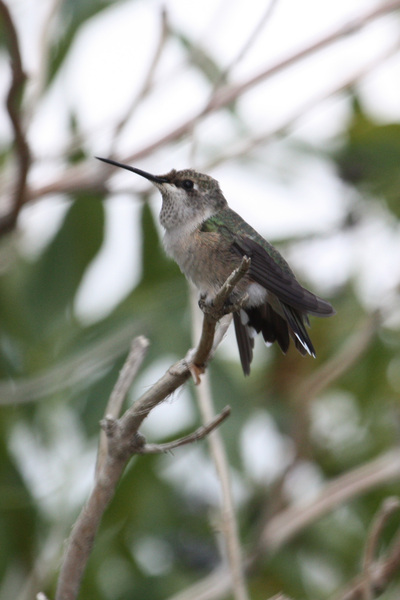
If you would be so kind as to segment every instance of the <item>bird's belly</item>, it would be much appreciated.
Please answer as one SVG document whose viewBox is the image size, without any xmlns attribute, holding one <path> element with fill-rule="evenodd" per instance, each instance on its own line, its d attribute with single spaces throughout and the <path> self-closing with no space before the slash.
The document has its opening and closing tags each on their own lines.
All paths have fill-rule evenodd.
<svg viewBox="0 0 400 600">
<path fill-rule="evenodd" d="M 201 293 L 211 297 L 215 295 L 232 271 L 238 266 L 239 262 L 228 250 L 217 243 L 212 243 L 213 239 L 212 234 L 206 235 L 192 232 L 187 236 L 173 236 L 166 234 L 164 238 L 164 246 L 167 252 L 176 262 L 186 277 L 194 283 Z"/>
<path fill-rule="evenodd" d="M 213 243 L 213 234 L 204 235 L 192 231 L 189 236 L 173 236 L 166 234 L 164 244 L 166 251 L 177 263 L 181 270 L 187 278 L 192 281 L 202 294 L 209 298 L 214 296 L 232 272 L 241 263 L 240 258 L 231 252 L 229 248 L 218 242 Z M 249 297 L 246 306 L 251 307 L 265 303 L 268 294 L 265 288 L 254 282 L 250 282 L 246 276 L 238 284 L 231 295 L 231 301 L 235 302 L 246 292 Z"/>
<path fill-rule="evenodd" d="M 183 256 L 179 256 L 179 260 L 175 259 L 181 270 L 189 280 L 191 280 L 201 293 L 207 296 L 213 296 L 221 286 L 225 278 L 220 278 L 218 269 L 215 264 L 215 261 L 210 262 L 209 257 L 205 258 L 200 256 L 194 252 L 189 252 Z"/>
</svg>

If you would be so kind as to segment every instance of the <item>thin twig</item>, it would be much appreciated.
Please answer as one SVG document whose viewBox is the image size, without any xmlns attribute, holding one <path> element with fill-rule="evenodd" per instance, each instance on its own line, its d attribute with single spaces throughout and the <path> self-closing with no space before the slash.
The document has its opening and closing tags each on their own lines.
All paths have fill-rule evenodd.
<svg viewBox="0 0 400 600">
<path fill-rule="evenodd" d="M 259 83 L 309 56 L 347 36 L 354 34 L 372 21 L 388 13 L 400 8 L 400 0 L 392 0 L 370 10 L 340 26 L 329 34 L 325 35 L 318 40 L 306 46 L 302 50 L 298 51 L 279 61 L 273 65 L 262 70 L 257 74 L 241 83 L 219 90 L 197 114 L 168 134 L 128 157 L 126 162 L 133 162 L 141 159 L 168 143 L 175 141 L 191 131 L 200 118 L 229 105 Z"/>
<path fill-rule="evenodd" d="M 382 558 L 373 563 L 370 570 L 370 584 L 376 597 L 386 589 L 394 577 L 398 575 L 400 567 L 400 530 L 398 530 L 389 548 Z M 342 590 L 330 600 L 365 600 L 365 579 L 363 574 L 358 576 L 352 581 Z"/>
<path fill-rule="evenodd" d="M 317 497 L 306 505 L 289 507 L 276 515 L 266 526 L 260 537 L 261 545 L 264 552 L 270 552 L 279 548 L 288 538 L 292 538 L 296 533 L 334 508 L 346 501 L 387 482 L 397 480 L 400 475 L 400 450 L 393 450 L 329 482 L 320 492 Z"/>
<path fill-rule="evenodd" d="M 208 438 L 208 443 L 220 484 L 222 498 L 221 502 L 220 525 L 225 544 L 226 553 L 232 580 L 232 593 L 235 600 L 249 600 L 243 564 L 239 530 L 233 496 L 230 473 L 230 467 L 223 440 L 219 430 L 215 430 Z M 200 385 L 195 389 L 203 421 L 210 419 L 214 413 L 214 409 L 208 374 L 206 373 Z"/>
<path fill-rule="evenodd" d="M 115 419 L 119 417 L 121 413 L 123 403 L 140 367 L 142 363 L 149 345 L 149 341 L 144 336 L 139 336 L 133 340 L 129 353 L 108 401 L 105 413 L 105 417 L 111 417 Z M 96 467 L 96 477 L 102 469 L 107 455 L 107 437 L 103 429 L 100 436 Z"/>
<path fill-rule="evenodd" d="M 0 234 L 5 233 L 13 229 L 17 220 L 19 212 L 26 200 L 26 187 L 27 177 L 31 160 L 31 152 L 26 138 L 22 120 L 21 104 L 26 77 L 23 67 L 17 31 L 9 10 L 4 1 L 0 0 L 0 15 L 3 20 L 3 28 L 8 45 L 11 60 L 12 78 L 10 88 L 7 97 L 6 104 L 8 113 L 12 126 L 14 134 L 15 151 L 17 160 L 17 171 L 15 187 L 13 194 L 13 201 L 11 210 L 0 219 Z"/>
<path fill-rule="evenodd" d="M 49 0 L 47 8 L 47 13 L 44 18 L 41 26 L 41 30 L 38 36 L 39 52 L 39 57 L 37 62 L 38 66 L 35 75 L 32 79 L 32 84 L 30 93 L 27 99 L 27 106 L 25 115 L 26 119 L 26 123 L 30 123 L 36 112 L 37 106 L 39 101 L 43 95 L 46 86 L 49 66 L 49 60 L 51 48 L 51 40 L 52 30 L 55 18 L 64 0 Z"/>
<path fill-rule="evenodd" d="M 373 521 L 371 527 L 367 540 L 364 553 L 363 564 L 364 586 L 365 584 L 364 595 L 364 600 L 374 600 L 373 570 L 374 560 L 383 530 L 392 514 L 400 509 L 400 502 L 398 497 L 389 497 L 384 500 Z"/>
<path fill-rule="evenodd" d="M 242 47 L 228 65 L 224 69 L 215 88 L 219 87 L 220 83 L 227 80 L 229 74 L 244 58 L 254 44 L 264 27 L 271 17 L 275 8 L 279 1 L 280 0 L 270 0 L 269 4 L 266 8 L 264 13 L 258 21 L 255 27 Z"/>
<path fill-rule="evenodd" d="M 289 134 L 296 126 L 300 122 L 312 111 L 327 100 L 344 92 L 352 88 L 360 81 L 399 50 L 399 41 L 397 41 L 391 47 L 387 49 L 380 55 L 374 58 L 365 65 L 338 83 L 336 83 L 328 88 L 317 94 L 312 98 L 305 101 L 300 107 L 296 108 L 295 112 L 287 118 L 285 122 L 278 126 L 273 126 L 255 135 L 230 146 L 226 148 L 215 157 L 208 160 L 202 167 L 206 172 L 227 161 L 245 156 L 249 156 L 252 151 L 265 144 L 273 138 L 285 136 Z"/>
<path fill-rule="evenodd" d="M 116 384 L 110 396 L 106 409 L 105 414 L 110 415 L 115 418 L 118 418 L 121 412 L 123 402 L 143 361 L 146 352 L 150 342 L 143 336 L 139 336 L 133 340 L 127 359 L 120 373 Z"/>
<path fill-rule="evenodd" d="M 155 454 L 169 452 L 178 447 L 202 440 L 220 425 L 231 413 L 231 408 L 227 405 L 223 410 L 206 424 L 201 426 L 192 433 L 171 442 L 160 444 L 152 444 L 146 443 L 140 451 L 141 454 Z"/>
<path fill-rule="evenodd" d="M 169 31 L 166 7 L 161 7 L 161 27 L 158 42 L 151 62 L 141 88 L 129 107 L 125 114 L 118 122 L 115 127 L 109 155 L 112 155 L 118 140 L 126 124 L 131 117 L 138 106 L 151 90 L 155 73 L 167 40 Z"/>
</svg>

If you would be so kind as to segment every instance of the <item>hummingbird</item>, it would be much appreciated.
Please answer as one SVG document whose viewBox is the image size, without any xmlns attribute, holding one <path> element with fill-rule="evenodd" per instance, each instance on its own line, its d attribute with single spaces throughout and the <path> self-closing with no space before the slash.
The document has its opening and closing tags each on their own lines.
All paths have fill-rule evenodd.
<svg viewBox="0 0 400 600">
<path fill-rule="evenodd" d="M 155 175 L 134 167 L 106 158 L 95 157 L 104 162 L 130 171 L 150 181 L 161 192 L 162 204 L 159 218 L 165 233 L 163 241 L 165 250 L 176 262 L 185 276 L 197 287 L 203 300 L 209 303 L 229 276 L 240 264 L 244 256 L 250 258 L 250 268 L 234 289 L 228 301 L 233 304 L 240 303 L 240 309 L 233 313 L 234 326 L 242 368 L 245 375 L 249 375 L 252 361 L 255 335 L 261 333 L 267 345 L 277 342 L 284 354 L 288 351 L 291 339 L 300 354 L 316 356 L 314 347 L 306 329 L 309 324 L 308 315 L 326 317 L 336 314 L 331 304 L 304 288 L 297 280 L 293 272 L 281 254 L 240 216 L 229 207 L 217 180 L 193 169 L 173 170 L 164 175 Z"/>
</svg>

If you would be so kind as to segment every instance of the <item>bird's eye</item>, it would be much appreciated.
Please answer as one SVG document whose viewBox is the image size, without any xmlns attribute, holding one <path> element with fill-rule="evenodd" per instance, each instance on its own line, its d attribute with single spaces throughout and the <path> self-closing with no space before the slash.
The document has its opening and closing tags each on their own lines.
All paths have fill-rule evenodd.
<svg viewBox="0 0 400 600">
<path fill-rule="evenodd" d="M 193 189 L 194 185 L 193 181 L 189 179 L 186 179 L 182 181 L 182 186 L 185 190 L 189 190 Z"/>
</svg>

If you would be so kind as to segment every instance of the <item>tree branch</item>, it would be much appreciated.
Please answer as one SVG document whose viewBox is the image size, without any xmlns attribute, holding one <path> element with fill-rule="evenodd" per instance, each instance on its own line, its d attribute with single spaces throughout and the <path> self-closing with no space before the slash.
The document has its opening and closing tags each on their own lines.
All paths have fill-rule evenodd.
<svg viewBox="0 0 400 600">
<path fill-rule="evenodd" d="M 202 440 L 210 433 L 214 430 L 230 415 L 231 411 L 230 407 L 227 406 L 207 424 L 201 426 L 190 434 L 174 441 L 162 444 L 148 444 L 147 442 L 140 452 L 142 454 L 155 454 L 169 452 L 178 447 Z"/>
<path fill-rule="evenodd" d="M 31 160 L 31 155 L 29 146 L 26 137 L 22 121 L 21 104 L 25 82 L 27 78 L 23 68 L 19 43 L 18 36 L 12 17 L 8 8 L 4 1 L 0 0 L 0 16 L 2 17 L 11 60 L 12 79 L 6 102 L 7 111 L 11 122 L 14 134 L 14 142 L 17 161 L 17 173 L 15 187 L 13 194 L 13 202 L 12 207 L 9 213 L 0 218 L 0 234 L 8 232 L 14 228 L 20 210 L 26 199 L 26 183 Z"/>
<path fill-rule="evenodd" d="M 287 136 L 308 113 L 314 110 L 316 106 L 320 105 L 330 98 L 353 88 L 359 82 L 393 55 L 398 52 L 400 44 L 398 39 L 393 45 L 361 67 L 339 82 L 336 82 L 313 97 L 306 100 L 301 106 L 297 107 L 294 113 L 288 117 L 286 121 L 279 125 L 271 127 L 252 136 L 239 141 L 237 144 L 233 144 L 219 152 L 217 156 L 211 158 L 202 168 L 207 172 L 219 165 L 244 156 L 249 156 L 252 151 L 265 144 L 274 137 L 278 137 Z"/>
<path fill-rule="evenodd" d="M 315 499 L 305 506 L 295 506 L 285 509 L 269 521 L 261 535 L 261 544 L 264 552 L 270 552 L 279 548 L 290 538 L 294 537 L 298 532 L 321 517 L 334 508 L 347 501 L 378 486 L 398 479 L 400 472 L 400 450 L 396 449 L 385 454 L 327 483 Z"/>
<path fill-rule="evenodd" d="M 367 600 L 375 598 L 383 592 L 394 577 L 398 574 L 400 566 L 400 530 L 398 530 L 391 545 L 382 558 L 378 560 L 374 559 L 383 529 L 394 512 L 398 511 L 400 506 L 400 500 L 396 497 L 390 497 L 385 499 L 377 513 L 373 522 L 371 528 L 366 544 L 364 555 L 363 568 L 363 573 L 359 575 L 343 590 L 336 595 L 333 600 Z"/>
<path fill-rule="evenodd" d="M 158 43 L 157 43 L 154 54 L 141 87 L 138 93 L 135 97 L 122 118 L 120 118 L 115 127 L 110 151 L 109 155 L 112 155 L 117 142 L 125 126 L 139 105 L 152 89 L 153 81 L 155 72 L 159 63 L 168 38 L 169 30 L 166 7 L 161 7 L 161 24 Z"/>
<path fill-rule="evenodd" d="M 373 600 L 375 595 L 374 591 L 373 572 L 374 560 L 383 530 L 393 513 L 398 511 L 400 507 L 399 499 L 395 497 L 389 497 L 384 500 L 373 521 L 371 527 L 367 540 L 364 553 L 363 564 L 363 571 L 365 588 L 364 591 L 365 600 Z"/>
<path fill-rule="evenodd" d="M 232 584 L 232 595 L 235 600 L 249 600 L 243 563 L 239 531 L 232 489 L 229 462 L 224 443 L 219 431 L 215 431 L 207 440 L 220 484 L 222 498 L 221 502 L 219 527 L 223 537 L 226 556 L 223 557 L 228 561 Z M 208 374 L 206 373 L 201 384 L 196 390 L 203 421 L 207 421 L 214 413 L 214 409 Z"/>
<path fill-rule="evenodd" d="M 191 372 L 191 365 L 184 359 L 179 361 L 171 368 L 119 418 L 116 418 L 126 394 L 138 369 L 147 347 L 145 338 L 137 338 L 133 343 L 128 357 L 109 400 L 108 407 L 114 415 L 106 415 L 101 424 L 107 440 L 100 445 L 100 451 L 94 487 L 73 528 L 68 542 L 58 581 L 56 600 L 75 600 L 79 591 L 82 576 L 91 552 L 96 534 L 105 510 L 114 496 L 115 490 L 128 461 L 133 454 L 150 453 L 155 450 L 155 445 L 146 446 L 145 439 L 139 432 L 139 428 L 151 410 L 189 379 Z M 218 316 L 222 317 L 225 313 L 224 306 L 234 285 L 244 276 L 246 260 L 243 259 L 241 266 L 232 274 L 216 296 L 216 305 L 212 312 L 204 314 L 201 338 L 192 358 L 202 362 L 193 364 L 204 369 L 213 347 L 214 334 Z M 189 436 L 163 446 L 158 447 L 157 451 L 164 451 L 203 438 L 228 416 L 230 410 L 226 408 L 219 416 Z"/>
<path fill-rule="evenodd" d="M 106 418 L 118 418 L 121 412 L 123 403 L 145 356 L 149 343 L 147 339 L 140 335 L 132 341 L 130 351 L 111 394 L 105 412 Z M 104 429 L 100 433 L 100 437 L 96 469 L 96 478 L 104 465 L 104 461 L 107 454 L 107 439 Z"/>
</svg>

